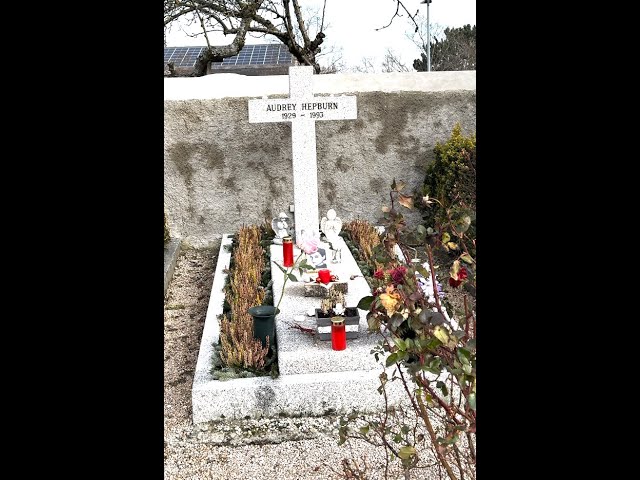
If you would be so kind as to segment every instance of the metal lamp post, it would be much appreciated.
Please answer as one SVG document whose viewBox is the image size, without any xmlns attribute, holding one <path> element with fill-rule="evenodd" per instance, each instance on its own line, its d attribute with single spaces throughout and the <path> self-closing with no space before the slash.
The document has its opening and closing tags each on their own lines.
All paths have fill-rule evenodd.
<svg viewBox="0 0 640 480">
<path fill-rule="evenodd" d="M 427 71 L 431 71 L 430 45 L 430 33 L 429 12 L 429 6 L 432 1 L 433 0 L 424 0 L 420 3 L 428 5 L 427 6 L 427 60 Z"/>
</svg>

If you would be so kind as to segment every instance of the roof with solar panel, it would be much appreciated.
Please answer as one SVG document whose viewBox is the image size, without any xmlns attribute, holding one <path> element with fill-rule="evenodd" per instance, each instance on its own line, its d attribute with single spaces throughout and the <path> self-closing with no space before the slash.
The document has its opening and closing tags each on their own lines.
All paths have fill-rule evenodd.
<svg viewBox="0 0 640 480">
<path fill-rule="evenodd" d="M 288 74 L 288 66 L 297 65 L 295 58 L 284 44 L 260 44 L 258 45 L 245 45 L 237 55 L 225 58 L 218 62 L 211 62 L 207 69 L 207 74 L 224 73 L 237 73 L 247 75 L 269 75 Z M 188 75 L 193 71 L 197 57 L 206 47 L 200 46 L 198 47 L 164 47 L 164 65 L 166 70 L 168 62 L 172 62 L 177 75 Z"/>
</svg>

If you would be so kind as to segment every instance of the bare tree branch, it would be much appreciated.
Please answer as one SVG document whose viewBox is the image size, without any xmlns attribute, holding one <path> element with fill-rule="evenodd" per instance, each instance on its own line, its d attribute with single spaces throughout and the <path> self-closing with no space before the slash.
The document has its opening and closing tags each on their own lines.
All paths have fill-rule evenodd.
<svg viewBox="0 0 640 480">
<path fill-rule="evenodd" d="M 382 63 L 382 71 L 386 73 L 395 72 L 409 72 L 410 70 L 400 59 L 397 55 L 392 49 L 388 48 L 385 54 L 384 59 Z"/>
<path fill-rule="evenodd" d="M 396 10 L 390 20 L 388 24 L 382 27 L 375 29 L 377 31 L 381 30 L 390 26 L 393 22 L 396 17 L 400 17 L 403 16 L 399 13 L 400 7 L 406 12 L 410 20 L 412 20 L 416 28 L 416 33 L 418 30 L 418 25 L 415 20 L 415 17 L 418 15 L 419 11 L 418 9 L 415 14 L 412 15 L 407 9 L 401 0 L 396 0 Z"/>
<path fill-rule="evenodd" d="M 317 29 L 314 36 L 309 30 L 311 25 L 304 19 L 299 0 L 282 0 L 278 2 L 267 0 L 164 0 L 164 23 L 165 27 L 177 20 L 198 23 L 200 32 L 193 36 L 204 35 L 208 45 L 196 62 L 195 77 L 205 74 L 209 62 L 237 54 L 244 45 L 247 32 L 274 36 L 287 47 L 289 51 L 301 64 L 313 66 L 316 73 L 321 71 L 316 57 L 320 52 L 325 36 L 324 30 L 325 0 L 320 23 L 315 25 Z M 233 40 L 226 46 L 212 46 L 206 34 L 217 31 L 227 35 L 234 35 Z M 290 10 L 293 3 L 293 16 Z"/>
<path fill-rule="evenodd" d="M 307 30 L 304 23 L 298 2 L 298 0 L 293 0 L 294 10 L 300 31 L 305 45 L 309 45 L 311 41 L 310 41 Z M 288 0 L 284 1 L 288 3 Z"/>
</svg>

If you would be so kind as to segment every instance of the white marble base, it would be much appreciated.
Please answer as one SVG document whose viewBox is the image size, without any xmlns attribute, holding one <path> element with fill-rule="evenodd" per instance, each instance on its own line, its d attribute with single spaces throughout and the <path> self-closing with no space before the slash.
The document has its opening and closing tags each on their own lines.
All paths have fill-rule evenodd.
<svg viewBox="0 0 640 480">
<path fill-rule="evenodd" d="M 382 366 L 376 363 L 370 351 L 379 339 L 378 335 L 366 333 L 366 320 L 361 310 L 360 338 L 348 341 L 346 351 L 333 351 L 330 342 L 321 341 L 290 327 L 289 323 L 295 321 L 314 322 L 314 318 L 305 315 L 307 309 L 320 304 L 320 298 L 304 297 L 303 285 L 287 281 L 286 292 L 280 307 L 281 312 L 276 318 L 278 357 L 280 376 L 276 379 L 264 377 L 220 381 L 213 379 L 211 373 L 214 346 L 219 341 L 219 324 L 217 316 L 221 314 L 224 296 L 222 290 L 231 254 L 223 247 L 232 243 L 229 235 L 223 235 L 192 388 L 193 422 L 198 423 L 225 418 L 240 419 L 248 416 L 254 418 L 283 416 L 316 416 L 330 413 L 373 412 L 383 408 L 382 398 L 377 391 Z M 355 305 L 359 299 L 370 291 L 363 277 L 357 277 L 350 286 L 347 298 L 348 306 Z M 328 266 L 348 279 L 351 274 L 361 275 L 351 254 L 343 250 L 343 263 Z M 397 403 L 404 397 L 398 382 L 389 382 L 389 395 L 390 403 Z M 282 272 L 274 266 L 274 298 L 279 298 L 283 280 Z M 281 258 L 281 247 L 271 247 L 274 260 Z"/>
</svg>

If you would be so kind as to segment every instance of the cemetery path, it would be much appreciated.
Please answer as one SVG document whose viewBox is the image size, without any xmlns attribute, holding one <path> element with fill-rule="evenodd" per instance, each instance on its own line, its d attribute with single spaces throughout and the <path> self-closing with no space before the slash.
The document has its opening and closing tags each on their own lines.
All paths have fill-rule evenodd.
<svg viewBox="0 0 640 480">
<path fill-rule="evenodd" d="M 220 244 L 215 249 L 198 249 L 183 248 L 178 258 L 164 305 L 164 480 L 253 479 L 267 480 L 344 479 L 342 464 L 344 459 L 356 459 L 361 466 L 366 462 L 369 479 L 384 478 L 384 458 L 382 449 L 375 449 L 363 442 L 351 441 L 339 447 L 336 433 L 327 433 L 312 439 L 284 441 L 276 444 L 234 446 L 230 445 L 216 445 L 202 440 L 193 428 L 191 406 L 191 388 Z M 437 473 L 423 470 L 413 474 L 411 478 L 436 479 Z M 402 478 L 396 472 L 388 478 Z"/>
</svg>

